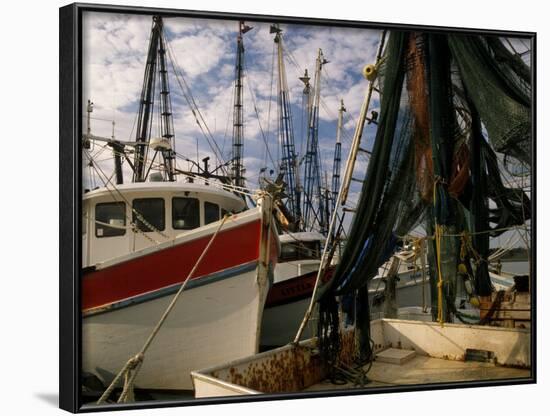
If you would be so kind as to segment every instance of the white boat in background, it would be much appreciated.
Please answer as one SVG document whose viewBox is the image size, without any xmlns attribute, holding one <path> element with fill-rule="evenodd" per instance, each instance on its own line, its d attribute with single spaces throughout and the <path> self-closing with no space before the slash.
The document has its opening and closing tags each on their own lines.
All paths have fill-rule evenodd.
<svg viewBox="0 0 550 416">
<path fill-rule="evenodd" d="M 323 235 L 317 232 L 296 232 L 280 235 L 281 253 L 275 268 L 273 285 L 267 297 L 262 324 L 261 345 L 262 349 L 266 349 L 281 346 L 291 342 L 294 338 L 309 304 L 320 264 L 321 248 L 326 239 Z M 314 322 L 312 320 L 306 329 L 305 336 L 309 338 L 315 334 Z M 331 276 L 327 274 L 327 279 Z"/>
<path fill-rule="evenodd" d="M 428 321 L 432 321 L 431 310 L 431 289 L 429 279 L 429 270 L 422 271 L 422 261 L 417 257 L 411 256 L 409 260 L 400 261 L 396 274 L 395 301 L 397 309 L 397 316 L 401 319 Z M 369 283 L 369 297 L 371 301 L 371 315 L 374 320 L 384 318 L 384 308 L 386 284 L 391 262 L 391 260 L 379 269 L 379 273 Z M 514 274 L 490 269 L 489 274 L 495 291 L 503 291 L 510 290 L 514 285 Z M 462 284 L 458 288 L 462 296 L 457 298 L 456 307 L 470 315 L 479 317 L 479 306 L 473 306 L 469 304 L 469 298 Z"/>
<path fill-rule="evenodd" d="M 244 201 L 230 192 L 203 184 L 175 182 L 149 182 L 120 185 L 113 189 L 98 189 L 85 194 L 83 200 L 83 218 L 82 337 L 82 370 L 95 375 L 107 386 L 127 361 L 139 351 L 217 229 L 224 213 L 233 213 L 220 229 L 171 313 L 148 350 L 135 384 L 136 388 L 171 390 L 192 390 L 190 374 L 192 370 L 247 356 L 258 351 L 263 308 L 279 253 L 277 233 L 272 221 L 271 198 L 265 194 L 258 198 L 257 207 L 243 211 Z"/>
</svg>

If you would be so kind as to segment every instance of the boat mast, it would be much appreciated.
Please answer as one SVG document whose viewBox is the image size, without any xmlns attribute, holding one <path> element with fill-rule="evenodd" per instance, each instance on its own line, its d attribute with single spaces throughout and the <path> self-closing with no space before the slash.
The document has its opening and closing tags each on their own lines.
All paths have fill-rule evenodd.
<svg viewBox="0 0 550 416">
<path fill-rule="evenodd" d="M 242 80 L 243 76 L 244 47 L 243 42 L 243 34 L 253 29 L 240 20 L 237 39 L 237 51 L 235 71 L 234 105 L 233 122 L 232 157 L 232 165 L 231 169 L 233 182 L 235 186 L 244 187 L 243 166 L 243 141 L 244 137 L 243 120 L 243 96 L 242 92 L 243 84 Z"/>
<path fill-rule="evenodd" d="M 341 137 L 343 125 L 343 114 L 346 110 L 343 100 L 341 100 L 340 105 L 338 117 L 337 132 L 333 164 L 332 184 L 331 188 L 332 196 L 332 211 L 336 210 L 336 202 L 340 186 L 341 155 Z"/>
<path fill-rule="evenodd" d="M 112 134 L 110 138 L 105 138 L 93 135 L 91 132 L 91 114 L 93 110 L 94 103 L 88 99 L 87 106 L 87 117 L 86 134 L 84 138 L 83 146 L 86 150 L 91 148 L 91 140 L 97 141 L 97 140 L 106 142 L 107 146 L 111 147 L 113 150 L 115 170 L 115 179 L 117 185 L 123 184 L 122 157 L 123 155 L 127 160 L 127 156 L 125 152 L 125 145 L 115 139 L 115 121 L 112 119 Z M 130 162 L 129 166 L 133 166 Z"/>
<path fill-rule="evenodd" d="M 174 168 L 174 131 L 169 86 L 166 62 L 166 52 L 163 28 L 163 21 L 161 16 L 154 16 L 150 40 L 137 120 L 136 139 L 137 143 L 134 156 L 134 167 L 133 182 L 144 182 L 158 152 L 162 153 L 164 164 L 164 180 L 175 181 Z M 147 156 L 149 144 L 151 137 L 151 129 L 153 117 L 156 79 L 157 75 L 160 80 L 160 111 L 161 137 L 159 141 L 155 143 L 155 153 L 148 169 L 147 168 Z"/>
<path fill-rule="evenodd" d="M 316 218 L 319 225 L 321 234 L 326 232 L 327 224 L 326 214 L 324 205 L 325 203 L 321 187 L 322 187 L 320 159 L 318 140 L 319 106 L 320 100 L 321 68 L 328 62 L 324 57 L 321 49 L 319 49 L 316 61 L 316 68 L 314 78 L 314 94 L 313 101 L 310 107 L 308 132 L 306 149 L 304 173 L 304 191 L 305 195 L 304 214 L 304 224 L 312 229 Z M 316 198 L 318 202 L 318 209 L 315 213 L 313 202 Z"/>
<path fill-rule="evenodd" d="M 311 105 L 311 90 L 310 77 L 306 68 L 303 76 L 298 79 L 304 84 L 302 100 L 302 128 L 301 132 L 304 137 L 301 138 L 303 144 L 308 142 L 309 121 Z M 306 228 L 306 224 L 303 218 L 300 218 L 299 225 L 300 223 L 300 227 L 299 231 L 304 231 Z M 305 205 L 309 203 L 306 195 L 306 200 L 303 202 L 305 210 Z M 299 165 L 297 168 L 297 174 L 299 171 Z M 300 164 L 304 160 L 300 160 Z M 302 151 L 300 149 L 300 154 Z M 307 143 L 306 148 L 307 150 Z"/>
<path fill-rule="evenodd" d="M 277 80 L 278 92 L 278 107 L 280 116 L 279 123 L 279 141 L 282 152 L 282 157 L 280 171 L 284 178 L 286 185 L 287 200 L 286 205 L 295 223 L 301 218 L 300 199 L 300 193 L 297 181 L 297 159 L 295 150 L 294 135 L 287 80 L 285 67 L 283 59 L 284 54 L 283 49 L 283 45 L 282 30 L 276 25 L 272 25 L 270 29 L 270 33 L 275 33 L 274 41 L 277 45 L 277 58 L 278 76 Z"/>
</svg>

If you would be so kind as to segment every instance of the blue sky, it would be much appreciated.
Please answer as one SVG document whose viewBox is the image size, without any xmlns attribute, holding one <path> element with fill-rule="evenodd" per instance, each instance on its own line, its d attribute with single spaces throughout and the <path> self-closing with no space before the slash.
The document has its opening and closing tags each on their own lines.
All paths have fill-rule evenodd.
<svg viewBox="0 0 550 416">
<path fill-rule="evenodd" d="M 294 119 L 296 148 L 299 153 L 301 146 L 302 83 L 299 79 L 306 67 L 312 78 L 318 47 L 330 62 L 324 66 L 322 76 L 319 138 L 323 167 L 328 170 L 330 179 L 336 132 L 336 122 L 340 99 L 344 100 L 346 107 L 342 151 L 344 165 L 355 126 L 355 122 L 368 84 L 361 74 L 362 66 L 373 62 L 380 35 L 380 31 L 374 30 L 281 24 L 285 45 L 288 55 L 285 61 Z M 111 120 L 115 121 L 115 137 L 120 140 L 134 140 L 136 134 L 133 128 L 142 82 L 152 17 L 105 13 L 85 13 L 83 20 L 83 100 L 91 99 L 95 104 L 92 123 L 92 134 L 111 137 Z M 186 81 L 189 85 L 208 126 L 222 151 L 225 160 L 230 159 L 232 126 L 232 102 L 236 45 L 237 21 L 178 18 L 165 18 L 164 23 L 168 41 Z M 259 170 L 263 167 L 272 168 L 272 164 L 266 154 L 261 128 L 269 144 L 271 156 L 277 160 L 277 127 L 276 78 L 272 79 L 272 60 L 275 52 L 273 38 L 267 23 L 247 22 L 254 29 L 244 35 L 245 53 L 247 71 L 244 83 L 245 142 L 244 159 L 249 188 L 257 188 Z M 198 139 L 199 158 L 213 155 L 204 137 L 200 131 L 175 79 L 172 75 L 170 81 L 174 120 L 177 152 L 195 160 Z M 98 145 L 92 152 L 106 173 L 110 174 L 113 169 L 110 149 L 102 150 Z M 364 130 L 363 143 L 369 148 L 376 129 L 370 126 Z M 356 176 L 363 177 L 366 166 L 366 159 L 362 155 L 356 170 Z M 91 179 L 86 168 L 84 174 L 85 186 L 101 185 L 100 181 Z M 129 181 L 131 176 L 130 168 L 124 167 L 125 181 Z M 351 199 L 357 198 L 358 184 L 352 190 Z M 256 100 L 259 122 L 254 109 L 252 94 Z M 375 95 L 372 110 L 378 106 L 378 99 Z M 178 162 L 180 167 L 187 168 L 185 163 Z"/>
</svg>

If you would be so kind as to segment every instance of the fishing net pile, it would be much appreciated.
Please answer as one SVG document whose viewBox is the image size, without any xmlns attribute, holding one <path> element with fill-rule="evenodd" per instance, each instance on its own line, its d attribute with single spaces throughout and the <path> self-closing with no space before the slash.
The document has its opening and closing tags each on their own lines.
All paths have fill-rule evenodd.
<svg viewBox="0 0 550 416">
<path fill-rule="evenodd" d="M 469 279 L 477 297 L 490 295 L 492 288 L 488 270 L 489 238 L 530 219 L 530 200 L 522 190 L 508 186 L 499 169 L 497 152 L 527 165 L 531 164 L 531 92 L 530 69 L 518 56 L 509 51 L 498 37 L 406 32 L 391 32 L 381 72 L 381 107 L 379 124 L 357 209 L 339 265 L 332 279 L 319 295 L 319 335 L 321 352 L 331 361 L 339 349 L 336 297 L 353 295 L 356 300 L 356 327 L 361 359 L 368 360 L 372 352 L 369 342 L 370 317 L 367 284 L 394 252 L 401 236 L 420 226 L 426 229 L 430 270 L 433 320 L 448 321 L 461 314 L 454 306 L 459 279 Z"/>
</svg>

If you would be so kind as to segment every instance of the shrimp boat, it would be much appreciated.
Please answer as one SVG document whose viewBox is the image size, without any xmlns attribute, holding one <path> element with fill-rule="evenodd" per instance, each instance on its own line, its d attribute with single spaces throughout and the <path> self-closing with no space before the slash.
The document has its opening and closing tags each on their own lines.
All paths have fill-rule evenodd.
<svg viewBox="0 0 550 416">
<path fill-rule="evenodd" d="M 203 169 L 193 173 L 177 169 L 171 106 L 166 71 L 166 51 L 162 17 L 154 16 L 138 117 L 135 142 L 124 142 L 92 135 L 89 122 L 93 104 L 88 102 L 88 130 L 83 136 L 83 148 L 89 164 L 103 180 L 103 186 L 83 193 L 81 306 L 82 310 L 82 371 L 98 378 L 104 386 L 111 384 L 128 360 L 139 352 L 185 281 L 186 286 L 144 355 L 141 368 L 135 379 L 135 387 L 150 390 L 192 390 L 191 370 L 246 356 L 258 352 L 263 309 L 279 254 L 278 236 L 273 221 L 271 195 L 261 191 L 254 195 L 254 205 L 250 209 L 229 175 L 216 175 L 216 170 L 223 170 L 223 165 L 209 172 L 207 159 Z M 89 150 L 92 143 L 104 142 L 114 150 L 115 173 L 112 178 L 106 175 Z M 160 78 L 160 98 L 158 116 L 162 127 L 161 138 L 151 138 L 151 122 L 154 116 L 155 81 Z M 132 167 L 132 183 L 123 183 L 122 160 Z M 148 158 L 146 153 L 154 151 L 154 155 Z M 181 174 L 185 180 L 175 180 Z"/>
<path fill-rule="evenodd" d="M 270 274 L 277 260 L 277 235 L 271 224 L 269 199 L 263 197 L 258 200 L 258 207 L 242 212 L 243 200 L 225 191 L 220 191 L 204 185 L 160 182 L 120 185 L 114 199 L 109 188 L 88 192 L 84 197 L 85 230 L 83 240 L 85 250 L 82 286 L 83 342 L 83 371 L 95 374 L 108 385 L 127 359 L 138 351 L 219 226 L 221 211 L 235 212 L 221 229 L 189 282 L 178 303 L 151 347 L 136 383 L 140 388 L 191 390 L 190 370 L 204 366 L 248 355 L 257 351 L 259 343 L 259 328 L 264 304 L 270 284 Z M 134 229 L 126 226 L 138 211 L 143 218 Z M 142 221 L 146 221 L 157 229 L 153 232 L 147 229 Z M 154 242 L 159 232 L 163 235 L 161 242 Z"/>
</svg>

